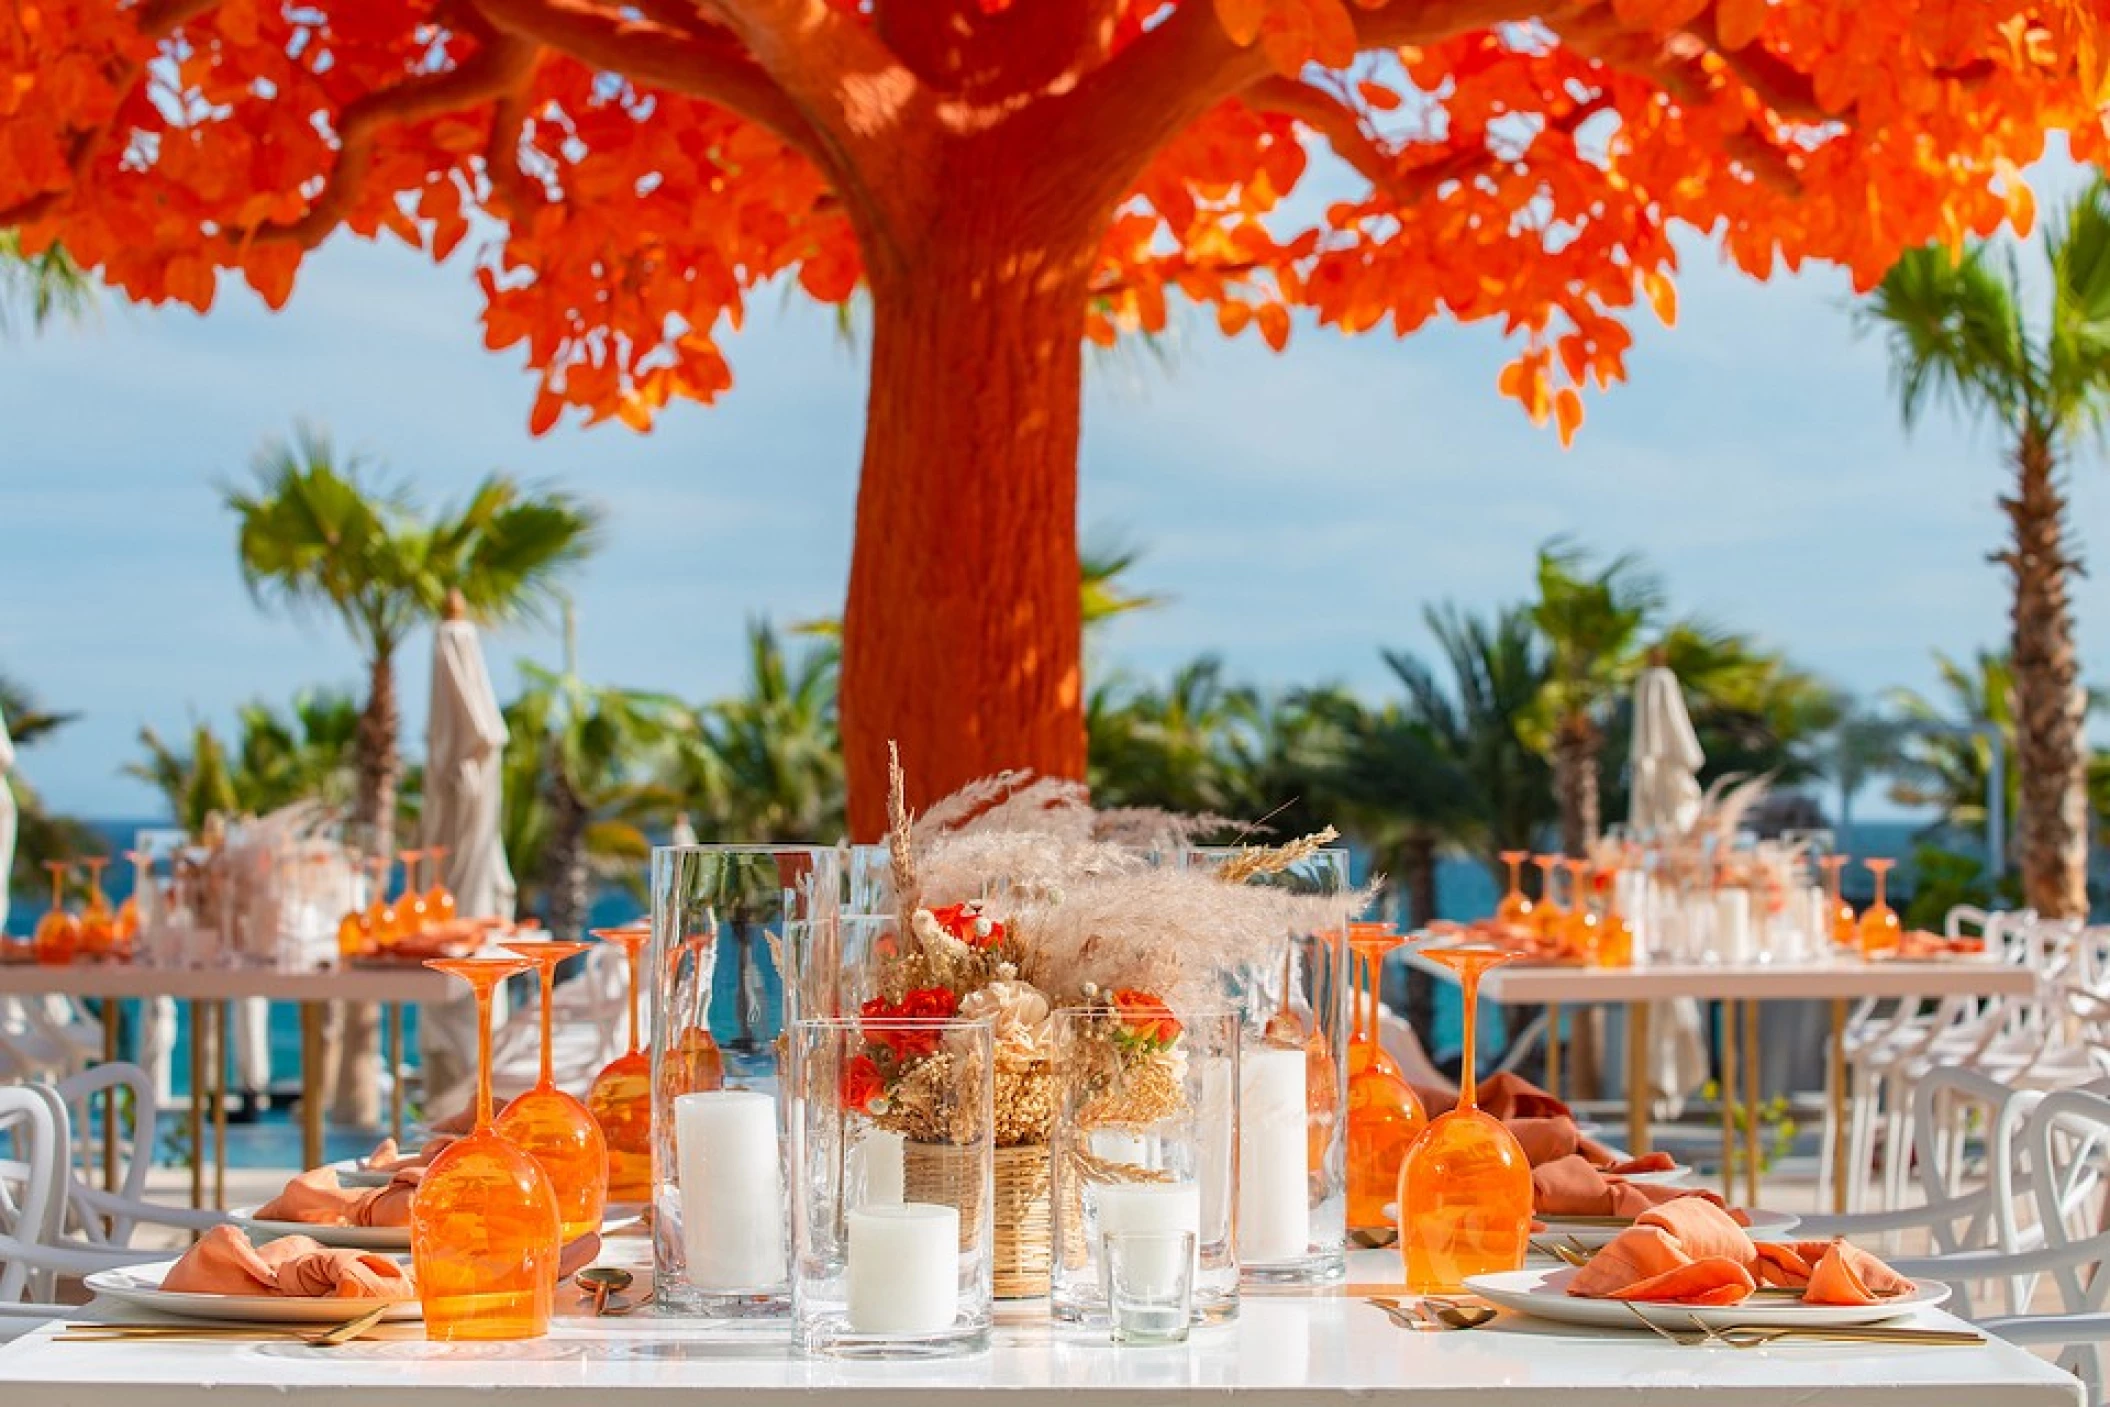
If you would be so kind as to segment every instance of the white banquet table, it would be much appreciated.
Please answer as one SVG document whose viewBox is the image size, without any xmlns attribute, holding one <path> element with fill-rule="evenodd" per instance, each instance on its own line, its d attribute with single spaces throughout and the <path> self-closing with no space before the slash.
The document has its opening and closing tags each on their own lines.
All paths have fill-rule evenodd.
<svg viewBox="0 0 2110 1407">
<path fill-rule="evenodd" d="M 1626 1055 L 1629 1146 L 1639 1153 L 1651 1147 L 1647 1066 L 1647 1003 L 1680 998 L 1721 1001 L 1721 1076 L 1725 1096 L 1734 1096 L 1737 1072 L 1736 1011 L 1741 1007 L 1745 1032 L 1744 1095 L 1747 1106 L 1757 1105 L 1757 1005 L 1768 1000 L 1822 1000 L 1830 1002 L 1829 1089 L 1834 1103 L 1844 1097 L 1844 1032 L 1849 1002 L 1872 998 L 1897 998 L 2029 996 L 2039 980 L 2029 969 L 1980 958 L 1870 961 L 1842 958 L 1740 965 L 1677 963 L 1605 968 L 1526 962 L 1495 968 L 1482 978 L 1481 996 L 1500 1004 L 1561 1005 L 1619 1004 L 1626 1007 Z M 1745 1126 L 1747 1195 L 1757 1200 L 1758 1122 L 1754 1117 Z M 1724 1185 L 1734 1171 L 1731 1129 L 1724 1120 Z M 1411 955 L 1424 971 L 1449 979 L 1451 970 Z M 1844 1178 L 1834 1185 L 1835 1209 L 1843 1211 Z M 1835 1117 L 1835 1128 L 1843 1134 L 1845 1119 Z"/>
<path fill-rule="evenodd" d="M 499 1392 L 538 1407 L 615 1407 L 622 1403 L 731 1407 L 797 1403 L 827 1407 L 909 1407 L 976 1394 L 999 1396 L 1010 1407 L 1068 1404 L 1249 1404 L 1254 1407 L 1453 1403 L 1482 1407 L 1540 1407 L 1553 1392 L 1564 1407 L 1646 1407 L 1650 1404 L 1763 1407 L 1814 1401 L 1838 1407 L 2077 1407 L 2083 1396 L 2076 1378 L 1996 1338 L 1979 1347 L 1912 1348 L 1811 1343 L 1751 1350 L 1675 1346 L 1644 1333 L 1580 1330 L 1504 1315 L 1481 1330 L 1440 1333 L 1404 1332 L 1358 1297 L 1250 1295 L 1236 1324 L 1197 1333 L 1185 1346 L 1119 1349 L 1091 1331 L 1053 1328 L 1042 1301 L 1003 1306 L 992 1350 L 963 1359 L 856 1363 L 794 1357 L 784 1330 L 706 1331 L 665 1320 L 562 1318 L 546 1340 L 502 1344 L 428 1345 L 413 1324 L 395 1330 L 405 1336 L 322 1350 L 285 1342 L 57 1343 L 46 1326 L 0 1348 L 0 1399 L 15 1407 L 274 1407 L 290 1399 L 320 1407 L 487 1407 Z M 1367 1281 L 1397 1278 L 1397 1260 L 1382 1252 L 1359 1252 L 1349 1273 Z M 1954 1327 L 1949 1316 L 1924 1311 L 1916 1322 Z"/>
<path fill-rule="evenodd" d="M 192 1204 L 202 1204 L 205 1155 L 202 1097 L 210 1081 L 218 1147 L 225 1100 L 219 1097 L 224 1074 L 217 1060 L 208 1060 L 208 1049 L 217 1056 L 217 1035 L 224 1030 L 226 1003 L 251 997 L 299 1004 L 302 1036 L 302 1165 L 312 1167 L 322 1162 L 321 1029 L 324 1003 L 342 1000 L 386 1004 L 393 1008 L 446 999 L 452 979 L 416 964 L 303 968 L 269 966 L 174 968 L 119 962 L 53 964 L 0 963 L 0 997 L 59 995 L 108 1001 L 170 997 L 191 1002 L 191 1094 Z M 116 1022 L 104 1019 L 105 1059 L 116 1059 Z M 214 1159 L 216 1182 L 224 1177 L 223 1161 Z"/>
</svg>

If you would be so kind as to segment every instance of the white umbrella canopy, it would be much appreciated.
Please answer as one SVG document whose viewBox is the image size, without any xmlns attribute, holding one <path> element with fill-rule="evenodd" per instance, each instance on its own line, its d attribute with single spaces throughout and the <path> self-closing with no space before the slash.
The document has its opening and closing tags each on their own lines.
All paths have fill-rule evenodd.
<svg viewBox="0 0 2110 1407">
<path fill-rule="evenodd" d="M 427 739 L 427 755 L 422 827 L 423 844 L 447 848 L 442 875 L 461 917 L 513 918 L 517 890 L 501 840 L 501 753 L 509 735 L 487 669 L 476 630 L 466 619 L 452 618 L 437 627 Z"/>
<path fill-rule="evenodd" d="M 421 828 L 423 845 L 447 849 L 441 873 L 461 918 L 514 918 L 517 887 L 504 852 L 500 830 L 503 750 L 509 734 L 492 685 L 476 631 L 456 599 L 449 602 L 448 618 L 437 627 L 427 728 L 426 774 Z M 427 1106 L 449 1112 L 465 1098 L 473 1080 L 476 1033 L 474 1000 L 466 999 L 428 1005 L 421 1016 L 419 1041 Z"/>
<path fill-rule="evenodd" d="M 1665 666 L 1653 665 L 1643 669 L 1635 684 L 1630 762 L 1631 768 L 1629 823 L 1636 832 L 1686 830 L 1699 815 L 1703 793 L 1696 774 L 1706 762 L 1675 674 Z"/>
<path fill-rule="evenodd" d="M 9 899 L 7 877 L 11 875 L 17 836 L 17 809 L 8 777 L 14 766 L 15 751 L 7 726 L 4 713 L 0 713 L 0 933 L 4 933 L 9 910 Z"/>
<path fill-rule="evenodd" d="M 1706 762 L 1675 674 L 1668 668 L 1656 663 L 1643 669 L 1636 681 L 1633 705 L 1629 823 L 1636 834 L 1684 832 L 1698 819 L 1704 795 L 1696 774 Z M 1702 1016 L 1696 1001 L 1681 999 L 1652 1005 L 1651 1086 L 1657 1100 L 1674 1112 L 1709 1076 Z"/>
</svg>

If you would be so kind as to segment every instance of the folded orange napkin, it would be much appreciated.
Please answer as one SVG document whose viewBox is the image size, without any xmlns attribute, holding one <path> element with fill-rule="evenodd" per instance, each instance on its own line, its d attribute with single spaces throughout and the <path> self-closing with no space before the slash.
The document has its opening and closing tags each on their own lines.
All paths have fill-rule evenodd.
<svg viewBox="0 0 2110 1407">
<path fill-rule="evenodd" d="M 1539 1217 L 1637 1217 L 1651 1209 L 1686 1197 L 1719 1203 L 1711 1193 L 1692 1188 L 1633 1184 L 1604 1173 L 1579 1155 L 1572 1155 L 1532 1168 L 1534 1210 Z"/>
<path fill-rule="evenodd" d="M 1732 1214 L 1704 1199 L 1691 1196 L 1668 1202 L 1639 1216 L 1634 1227 L 1620 1234 L 1577 1269 L 1566 1291 L 1575 1296 L 1671 1303 L 1722 1305 L 1738 1303 L 1761 1284 L 1803 1289 L 1806 1304 L 1869 1305 L 1913 1287 L 1872 1254 L 1841 1241 L 1786 1245 L 1754 1243 Z"/>
<path fill-rule="evenodd" d="M 343 1226 L 392 1227 L 409 1225 L 411 1203 L 425 1169 L 413 1166 L 396 1171 L 389 1184 L 371 1189 L 343 1189 L 334 1168 L 324 1167 L 297 1174 L 279 1196 L 259 1207 L 254 1215 L 260 1220 Z"/>
<path fill-rule="evenodd" d="M 179 1293 L 404 1300 L 417 1295 L 408 1270 L 384 1255 L 324 1247 L 306 1236 L 284 1237 L 256 1248 L 237 1227 L 213 1227 L 163 1276 L 162 1289 Z"/>
<path fill-rule="evenodd" d="M 406 1169 L 429 1167 L 434 1158 L 454 1139 L 445 1135 L 431 1138 L 415 1153 L 404 1152 L 393 1138 L 384 1138 L 369 1155 L 359 1161 L 364 1171 L 395 1173 Z"/>
<path fill-rule="evenodd" d="M 1515 1074 L 1503 1071 L 1478 1082 L 1475 1105 L 1482 1111 L 1504 1122 L 1525 1118 L 1573 1118 L 1570 1107 L 1553 1095 Z M 1458 1103 L 1455 1090 L 1415 1086 L 1415 1092 L 1431 1119 L 1454 1108 Z"/>
<path fill-rule="evenodd" d="M 1758 1261 L 1755 1269 L 1762 1283 L 1789 1288 L 1805 1288 L 1805 1302 L 1841 1305 L 1864 1305 L 1913 1290 L 1914 1283 L 1898 1274 L 1874 1254 L 1841 1240 L 1826 1242 L 1805 1242 L 1792 1245 L 1762 1244 L 1756 1247 Z"/>
</svg>

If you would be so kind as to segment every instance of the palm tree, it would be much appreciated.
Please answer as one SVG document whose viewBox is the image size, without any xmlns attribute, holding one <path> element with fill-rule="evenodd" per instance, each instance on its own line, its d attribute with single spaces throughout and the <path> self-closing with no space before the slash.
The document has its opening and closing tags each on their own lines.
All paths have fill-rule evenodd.
<svg viewBox="0 0 2110 1407">
<path fill-rule="evenodd" d="M 1261 793 L 1247 769 L 1262 750 L 1268 710 L 1262 697 L 1250 687 L 1229 682 L 1221 659 L 1206 655 L 1179 668 L 1164 688 L 1138 687 L 1118 678 L 1094 688 L 1087 705 L 1089 779 L 1096 802 L 1107 807 L 1144 807 L 1254 819 L 1287 798 L 1281 796 L 1253 811 Z"/>
<path fill-rule="evenodd" d="M 534 613 L 554 599 L 557 577 L 589 555 L 596 543 L 600 515 L 564 493 L 530 493 L 506 475 L 487 475 L 463 505 L 427 518 L 404 488 L 372 482 L 362 461 L 340 458 L 323 435 L 301 428 L 289 442 L 269 442 L 255 461 L 253 485 L 225 490 L 225 502 L 238 518 L 238 551 L 243 579 L 256 599 L 338 618 L 363 656 L 369 682 L 357 729 L 353 821 L 378 855 L 392 852 L 401 767 L 394 659 L 411 630 L 436 618 L 451 591 L 459 591 L 472 618 L 492 623 Z M 351 1009 L 333 1106 L 342 1120 L 368 1126 L 378 1117 L 378 1010 L 367 1003 Z"/>
<path fill-rule="evenodd" d="M 2084 700 L 2068 591 L 2077 562 L 2067 542 L 2064 465 L 2103 424 L 2110 407 L 2110 189 L 2099 179 L 2046 228 L 2043 240 L 2052 290 L 2041 321 L 2027 317 L 2019 262 L 2013 249 L 1974 241 L 1959 256 L 1939 246 L 1909 251 L 1858 313 L 1861 326 L 1882 329 L 1889 347 L 1894 389 L 1908 430 L 1937 402 L 1994 425 L 2003 436 L 2015 483 L 2003 503 L 2012 541 L 1997 557 L 2012 576 L 2010 641 L 2019 790 L 2017 841 L 2025 901 L 2040 913 L 2057 918 L 2086 915 L 2087 773 Z"/>
<path fill-rule="evenodd" d="M 342 803 L 351 797 L 354 748 L 361 709 L 350 694 L 324 690 L 299 693 L 285 715 L 260 700 L 243 705 L 237 713 L 239 732 L 231 748 L 208 723 L 194 723 L 187 752 L 169 744 L 151 727 L 142 728 L 139 741 L 147 756 L 124 767 L 123 772 L 157 788 L 176 823 L 196 832 L 210 815 L 259 815 L 302 800 Z"/>
<path fill-rule="evenodd" d="M 1839 798 L 1837 829 L 1842 848 L 1852 848 L 1852 811 L 1854 799 L 1875 776 L 1894 774 L 1901 765 L 1905 734 L 1898 719 L 1847 699 L 1840 699 L 1835 720 L 1825 736 L 1818 769 L 1837 787 Z"/>
<path fill-rule="evenodd" d="M 831 645 L 814 647 L 788 658 L 771 627 L 757 620 L 748 629 L 749 676 L 745 692 L 696 709 L 673 754 L 674 785 L 688 808 L 708 818 L 716 834 L 744 842 L 820 840 L 842 833 L 844 823 L 844 780 L 836 715 L 837 650 Z"/>
<path fill-rule="evenodd" d="M 1540 548 L 1537 570 L 1538 597 L 1529 610 L 1548 653 L 1548 675 L 1530 722 L 1529 735 L 1552 762 L 1562 848 L 1570 855 L 1583 856 L 1600 831 L 1600 774 L 1607 719 L 1645 661 L 1644 636 L 1665 602 L 1662 588 L 1633 555 L 1623 555 L 1591 572 L 1586 554 L 1563 540 Z"/>
<path fill-rule="evenodd" d="M 38 893 L 45 882 L 42 866 L 48 861 L 104 852 L 102 840 L 82 822 L 49 811 L 36 790 L 14 769 L 0 774 L 0 785 L 13 794 L 17 810 L 16 846 L 9 875 L 4 878 L 9 888 Z M 30 749 L 72 722 L 78 715 L 51 711 L 41 705 L 32 691 L 19 681 L 0 674 L 0 718 L 16 748 Z M 7 906 L 0 902 L 0 916 L 4 916 Z"/>
<path fill-rule="evenodd" d="M 502 831 L 509 863 L 522 881 L 523 908 L 539 903 L 544 923 L 555 936 L 575 941 L 583 933 L 595 883 L 619 879 L 635 887 L 650 852 L 649 831 L 671 819 L 677 797 L 655 776 L 682 710 L 671 696 L 585 684 L 573 670 L 557 673 L 523 663 L 524 691 L 506 710 L 509 738 L 504 764 Z"/>
<path fill-rule="evenodd" d="M 1995 747 L 2009 753 L 2016 745 L 2017 721 L 2011 706 L 2016 693 L 2009 661 L 2001 654 L 1981 652 L 1967 662 L 1936 652 L 1942 699 L 1940 703 L 1908 690 L 1896 690 L 1890 698 L 1904 736 L 1893 773 L 1892 799 L 1905 806 L 1938 810 L 1943 827 L 1969 835 L 1986 827 Z M 2002 805 L 2012 814 L 2022 792 L 2014 768 L 2004 768 Z M 1987 857 L 1996 872 L 2006 857 Z"/>
<path fill-rule="evenodd" d="M 450 589 L 460 591 L 473 618 L 490 624 L 536 613 L 554 600 L 558 576 L 588 556 L 597 542 L 599 514 L 563 493 L 532 494 L 506 475 L 488 475 L 463 505 L 427 518 L 402 488 L 369 482 L 364 463 L 339 457 L 325 437 L 303 428 L 288 442 L 268 443 L 255 464 L 254 485 L 226 491 L 226 502 L 239 518 L 239 554 L 244 582 L 258 599 L 338 617 L 361 653 L 370 678 L 356 740 L 357 778 L 352 819 L 374 836 L 377 852 L 390 849 L 400 766 L 394 656 L 412 630 L 436 617 Z"/>
<path fill-rule="evenodd" d="M 93 305 L 93 283 L 61 246 L 53 245 L 38 255 L 24 255 L 17 231 L 0 229 L 0 334 L 11 332 L 18 309 L 32 332 L 40 330 L 56 320 L 80 321 Z"/>
<path fill-rule="evenodd" d="M 1547 680 L 1548 656 L 1528 607 L 1508 606 L 1489 618 L 1470 615 L 1449 604 L 1426 610 L 1424 617 L 1449 678 L 1446 683 L 1422 660 L 1403 651 L 1385 651 L 1384 659 L 1405 690 L 1402 712 L 1407 722 L 1427 732 L 1445 759 L 1463 772 L 1476 802 L 1468 823 L 1467 843 L 1476 843 L 1491 876 L 1500 884 L 1503 872 L 1499 851 L 1532 848 L 1555 815 L 1551 772 L 1543 756 L 1527 741 L 1523 722 L 1536 706 Z"/>
</svg>

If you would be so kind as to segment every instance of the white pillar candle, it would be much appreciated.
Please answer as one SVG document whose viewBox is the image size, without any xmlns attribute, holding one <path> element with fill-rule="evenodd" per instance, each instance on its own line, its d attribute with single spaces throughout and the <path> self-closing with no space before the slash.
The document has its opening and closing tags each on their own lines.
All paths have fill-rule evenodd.
<svg viewBox="0 0 2110 1407">
<path fill-rule="evenodd" d="M 1089 1135 L 1091 1151 L 1094 1157 L 1106 1162 L 1148 1167 L 1150 1163 L 1149 1141 L 1146 1136 L 1118 1130 L 1095 1130 Z"/>
<path fill-rule="evenodd" d="M 1751 895 L 1747 889 L 1730 885 L 1716 892 L 1716 928 L 1715 951 L 1720 961 L 1729 965 L 1747 965 L 1754 959 L 1754 941 L 1752 929 Z"/>
<path fill-rule="evenodd" d="M 955 1321 L 958 1295 L 960 1242 L 959 1212 L 954 1206 L 922 1203 L 904 1203 L 847 1211 L 847 1311 L 850 1330 L 861 1333 L 936 1333 L 950 1328 Z"/>
<path fill-rule="evenodd" d="M 1147 1233 L 1195 1233 L 1199 1243 L 1200 1191 L 1194 1182 L 1162 1184 L 1110 1184 L 1093 1187 L 1098 1230 L 1102 1237 Z M 1144 1293 L 1170 1293 L 1181 1271 L 1177 1245 L 1160 1241 L 1129 1250 L 1129 1283 Z"/>
<path fill-rule="evenodd" d="M 784 1238 L 784 1202 L 776 1099 L 756 1091 L 721 1090 L 680 1095 L 673 1101 L 687 1276 L 696 1288 L 715 1291 L 756 1290 L 784 1284 L 789 1270 Z"/>
<path fill-rule="evenodd" d="M 1241 1263 L 1260 1264 L 1301 1258 L 1309 1248 L 1307 1056 L 1303 1050 L 1256 1046 L 1241 1052 L 1237 1244 Z"/>
<path fill-rule="evenodd" d="M 905 1136 L 899 1132 L 869 1128 L 863 1132 L 852 1149 L 850 1157 L 851 1173 L 849 1199 L 854 1206 L 898 1205 L 905 1200 Z"/>
</svg>

